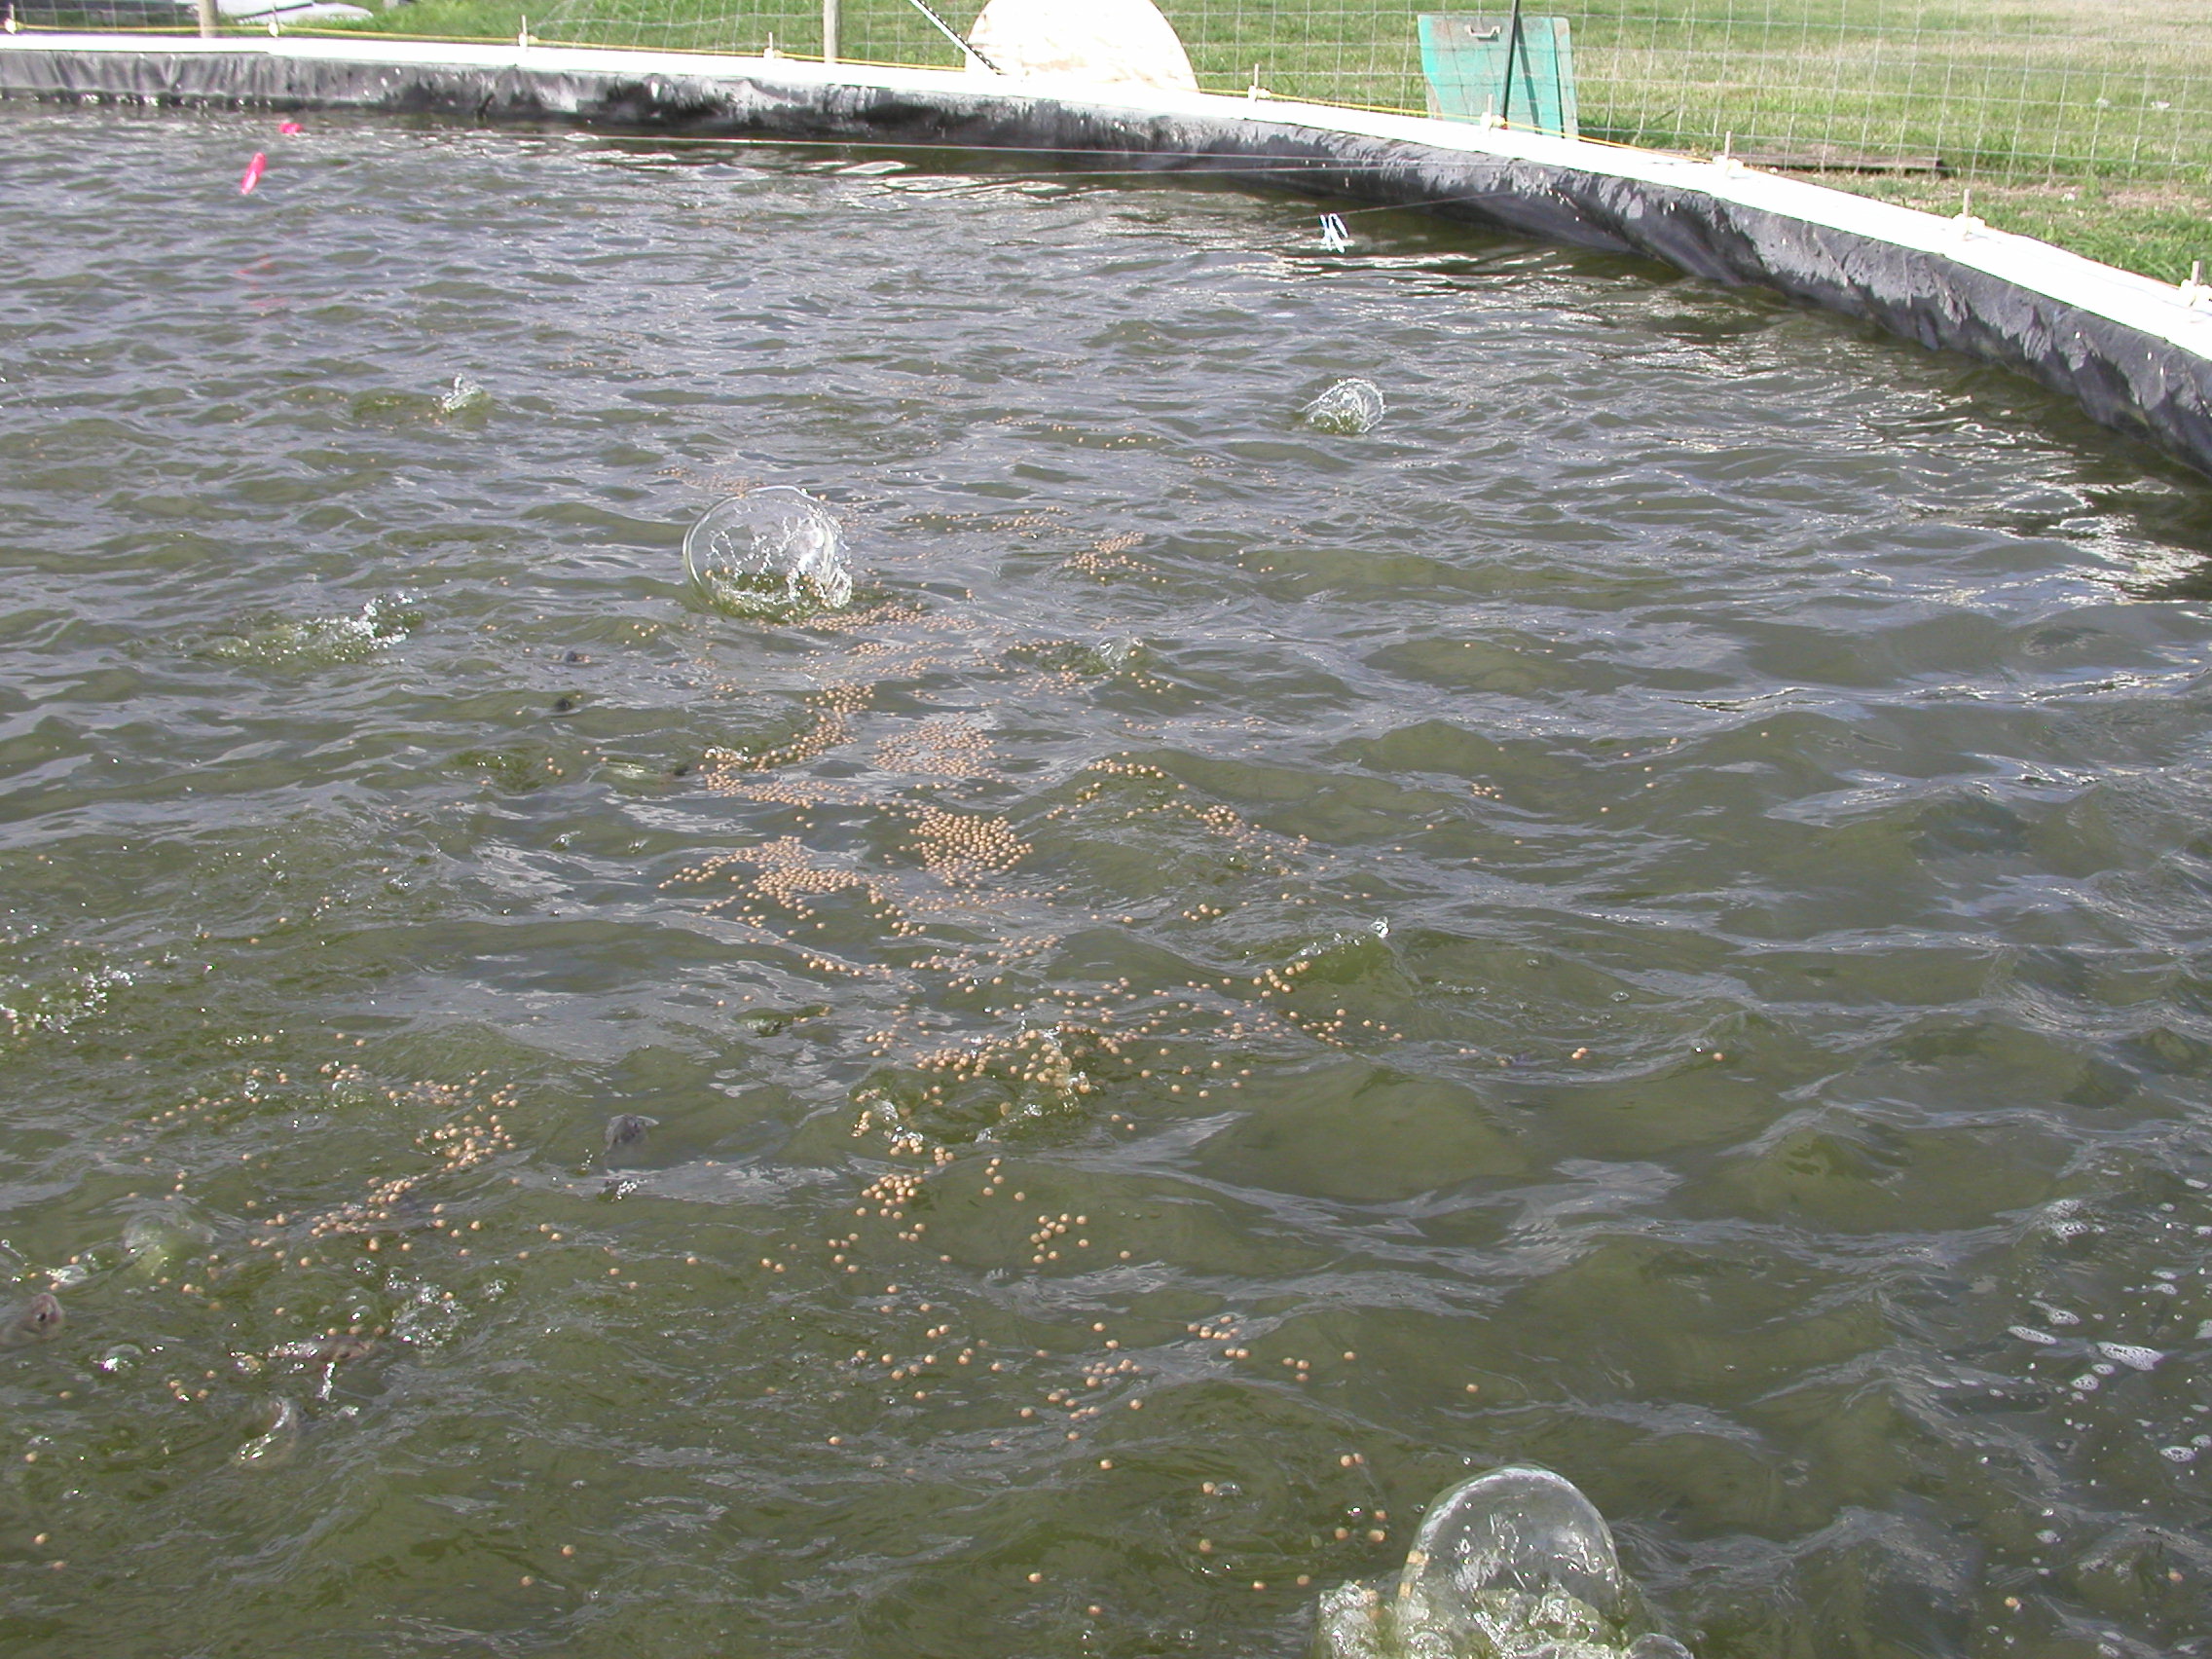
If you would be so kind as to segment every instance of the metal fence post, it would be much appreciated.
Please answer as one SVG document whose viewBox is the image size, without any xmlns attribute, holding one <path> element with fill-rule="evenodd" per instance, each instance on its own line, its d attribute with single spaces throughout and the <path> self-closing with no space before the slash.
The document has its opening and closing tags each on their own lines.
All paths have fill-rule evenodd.
<svg viewBox="0 0 2212 1659">
<path fill-rule="evenodd" d="M 1513 94 L 1513 79 L 1522 42 L 1522 0 L 1513 0 L 1510 18 L 1502 94 L 1498 113 L 1501 125 L 1510 125 L 1510 112 Z"/>
<path fill-rule="evenodd" d="M 823 21 L 823 59 L 826 64 L 835 64 L 839 59 L 840 0 L 823 0 L 822 8 Z"/>
</svg>

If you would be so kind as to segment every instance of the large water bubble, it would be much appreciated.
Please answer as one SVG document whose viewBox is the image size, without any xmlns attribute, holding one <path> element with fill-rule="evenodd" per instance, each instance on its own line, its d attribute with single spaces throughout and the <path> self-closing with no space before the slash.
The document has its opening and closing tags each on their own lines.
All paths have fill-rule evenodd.
<svg viewBox="0 0 2212 1659">
<path fill-rule="evenodd" d="M 1354 378 L 1336 382 L 1303 408 L 1301 418 L 1315 429 L 1336 434 L 1360 435 L 1375 429 L 1387 410 L 1382 389 L 1367 380 Z"/>
<path fill-rule="evenodd" d="M 1620 1568 L 1610 1532 L 1602 1515 L 1572 1484 L 1547 1470 L 1509 1466 L 1470 1480 L 1445 1493 L 1430 1507 L 1394 1587 L 1349 1584 L 1323 1596 L 1318 1611 L 1314 1649 L 1317 1659 L 1687 1659 L 1686 1650 L 1663 1635 L 1637 1633 L 1639 1600 Z"/>
<path fill-rule="evenodd" d="M 842 608 L 850 600 L 854 583 L 842 557 L 842 534 L 834 513 L 826 505 L 795 487 L 767 485 L 716 504 L 692 528 L 682 543 L 685 569 L 696 589 L 715 608 L 739 615 L 786 620 L 822 610 Z"/>
<path fill-rule="evenodd" d="M 149 1278 L 171 1268 L 175 1263 L 207 1248 L 217 1235 L 206 1223 L 175 1212 L 161 1215 L 143 1214 L 132 1217 L 124 1230 L 121 1242 L 129 1266 Z"/>
</svg>

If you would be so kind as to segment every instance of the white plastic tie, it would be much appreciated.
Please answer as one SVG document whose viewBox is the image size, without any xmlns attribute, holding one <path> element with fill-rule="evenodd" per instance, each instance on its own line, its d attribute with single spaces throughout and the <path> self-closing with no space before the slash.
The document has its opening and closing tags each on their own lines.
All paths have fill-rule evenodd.
<svg viewBox="0 0 2212 1659">
<path fill-rule="evenodd" d="M 2177 302 L 2186 309 L 2196 311 L 2212 311 L 2212 284 L 2206 284 L 2202 278 L 2202 261 L 2193 261 L 2190 276 L 2177 289 Z"/>
<path fill-rule="evenodd" d="M 1970 187 L 1963 192 L 1962 208 L 1952 221 L 1958 232 L 1959 240 L 1963 241 L 1988 230 L 1987 222 L 1972 213 L 1972 191 Z"/>
</svg>

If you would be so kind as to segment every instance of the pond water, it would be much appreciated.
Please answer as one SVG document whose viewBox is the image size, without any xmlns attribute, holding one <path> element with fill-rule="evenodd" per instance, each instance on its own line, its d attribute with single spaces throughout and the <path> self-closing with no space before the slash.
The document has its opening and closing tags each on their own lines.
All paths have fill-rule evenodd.
<svg viewBox="0 0 2212 1659">
<path fill-rule="evenodd" d="M 67 1322 L 0 1351 L 0 1646 L 11 1655 L 1297 1655 L 1326 1593 L 1395 1573 L 1431 1496 L 1501 1462 L 1556 1469 L 1591 1495 L 1660 1624 L 1701 1655 L 2107 1655 L 2196 1651 L 2208 1623 L 2212 916 L 2205 485 L 2013 378 L 1758 296 L 1395 214 L 1355 215 L 1356 249 L 1324 255 L 1309 204 L 1096 175 L 995 176 L 970 158 L 647 145 L 350 124 L 45 112 L 0 111 L 0 1305 L 56 1292 Z M 715 502 L 759 485 L 802 491 L 833 513 L 854 587 L 842 608 L 730 615 L 685 579 L 684 534 Z M 1380 394 L 1370 429 L 1300 414 L 1349 379 Z"/>
</svg>

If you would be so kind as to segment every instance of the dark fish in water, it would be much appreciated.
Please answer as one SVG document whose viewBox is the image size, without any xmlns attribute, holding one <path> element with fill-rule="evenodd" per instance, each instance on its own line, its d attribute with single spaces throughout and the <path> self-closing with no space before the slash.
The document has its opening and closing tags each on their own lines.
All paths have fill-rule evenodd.
<svg viewBox="0 0 2212 1659">
<path fill-rule="evenodd" d="M 58 1335 L 65 1321 L 64 1311 L 56 1297 L 50 1293 L 42 1292 L 34 1296 L 25 1307 L 9 1314 L 4 1323 L 0 1323 L 0 1348 L 47 1341 Z"/>
<path fill-rule="evenodd" d="M 605 1133 L 605 1154 L 611 1155 L 619 1149 L 642 1140 L 647 1131 L 658 1126 L 659 1121 L 643 1115 L 626 1113 L 615 1116 L 608 1121 Z"/>
</svg>

